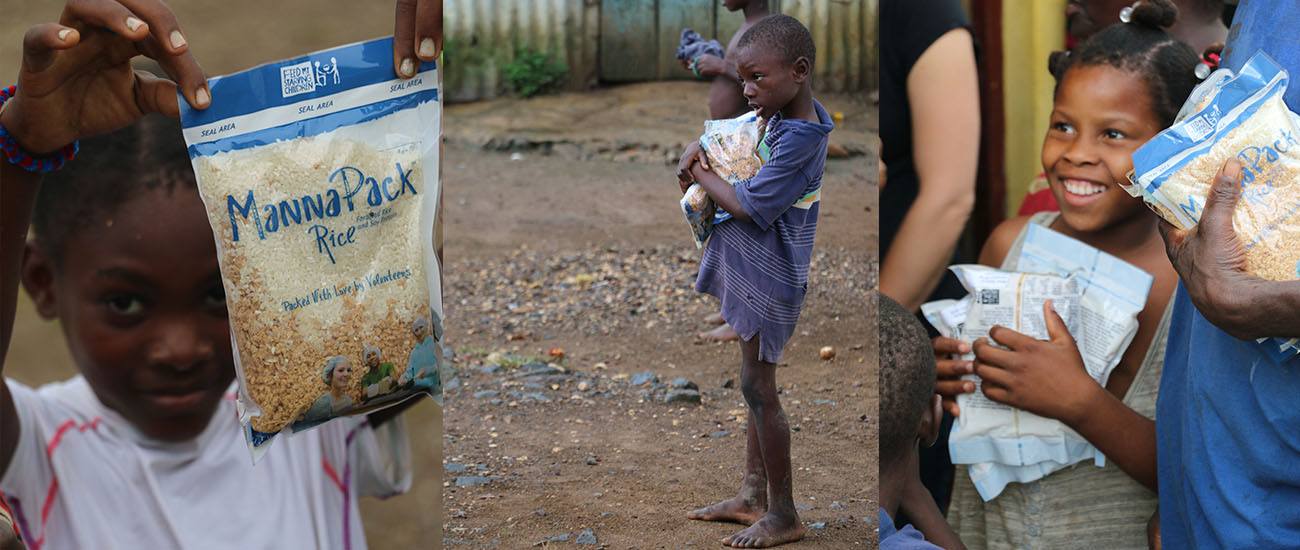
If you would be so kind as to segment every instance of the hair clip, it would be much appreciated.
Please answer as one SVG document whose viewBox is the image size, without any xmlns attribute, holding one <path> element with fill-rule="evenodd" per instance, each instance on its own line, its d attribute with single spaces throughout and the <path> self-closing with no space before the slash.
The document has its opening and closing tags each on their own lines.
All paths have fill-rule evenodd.
<svg viewBox="0 0 1300 550">
<path fill-rule="evenodd" d="M 1119 13 L 1119 18 L 1122 23 L 1130 23 L 1132 20 L 1132 16 L 1135 8 L 1139 2 L 1134 2 L 1131 6 L 1127 6 L 1121 9 Z"/>
<path fill-rule="evenodd" d="M 1195 66 L 1195 74 L 1198 79 L 1203 80 L 1209 76 L 1215 70 L 1219 67 L 1221 60 L 1220 54 L 1215 53 L 1208 53 L 1202 57 L 1202 61 Z"/>
</svg>

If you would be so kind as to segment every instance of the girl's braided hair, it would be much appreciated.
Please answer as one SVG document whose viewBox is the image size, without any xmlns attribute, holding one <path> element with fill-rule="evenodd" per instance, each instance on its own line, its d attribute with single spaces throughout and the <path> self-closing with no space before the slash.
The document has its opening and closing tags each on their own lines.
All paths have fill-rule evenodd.
<svg viewBox="0 0 1300 550">
<path fill-rule="evenodd" d="M 1133 7 L 1129 23 L 1113 24 L 1092 36 L 1074 51 L 1054 52 L 1049 58 L 1049 70 L 1055 78 L 1057 90 L 1069 69 L 1076 67 L 1106 65 L 1135 74 L 1145 82 L 1155 114 L 1164 127 L 1171 126 L 1180 108 L 1199 81 L 1194 71 L 1200 59 L 1191 47 L 1174 38 L 1163 30 L 1176 22 L 1178 10 L 1171 0 L 1140 0 Z"/>
</svg>

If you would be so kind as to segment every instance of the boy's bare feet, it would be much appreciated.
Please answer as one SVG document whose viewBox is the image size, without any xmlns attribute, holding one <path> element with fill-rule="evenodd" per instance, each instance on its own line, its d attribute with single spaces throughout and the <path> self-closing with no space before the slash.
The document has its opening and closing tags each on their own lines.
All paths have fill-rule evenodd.
<svg viewBox="0 0 1300 550">
<path fill-rule="evenodd" d="M 739 496 L 692 511 L 687 514 L 688 519 L 706 521 L 730 522 L 745 525 L 752 525 L 762 517 L 766 510 L 765 503 L 750 499 L 746 499 Z"/>
<path fill-rule="evenodd" d="M 722 325 L 727 323 L 720 312 L 717 313 L 714 313 L 705 317 L 704 322 L 710 325 Z"/>
<path fill-rule="evenodd" d="M 803 538 L 805 529 L 796 516 L 783 517 L 768 513 L 762 516 L 759 520 L 749 527 L 722 540 L 722 544 L 735 548 L 766 548 L 797 541 Z"/>
<path fill-rule="evenodd" d="M 713 342 L 726 342 L 739 340 L 739 335 L 729 324 L 722 324 L 716 328 L 706 332 L 702 332 L 697 335 L 702 340 Z"/>
</svg>

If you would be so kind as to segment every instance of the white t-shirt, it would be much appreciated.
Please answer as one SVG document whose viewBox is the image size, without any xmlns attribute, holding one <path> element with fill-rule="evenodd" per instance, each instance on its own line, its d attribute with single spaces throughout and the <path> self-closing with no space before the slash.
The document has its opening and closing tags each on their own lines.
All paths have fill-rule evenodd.
<svg viewBox="0 0 1300 550">
<path fill-rule="evenodd" d="M 372 429 L 364 417 L 346 417 L 289 437 L 282 435 L 254 467 L 237 419 L 233 391 L 221 402 L 205 430 L 191 442 L 169 443 L 148 439 L 117 413 L 104 407 L 82 376 L 35 389 L 7 380 L 18 413 L 21 432 L 15 455 L 0 481 L 0 491 L 14 513 L 16 523 L 31 550 L 91 549 L 335 549 L 364 550 L 366 543 L 357 503 L 358 496 L 389 496 L 407 491 L 411 481 L 409 446 L 401 416 Z"/>
</svg>

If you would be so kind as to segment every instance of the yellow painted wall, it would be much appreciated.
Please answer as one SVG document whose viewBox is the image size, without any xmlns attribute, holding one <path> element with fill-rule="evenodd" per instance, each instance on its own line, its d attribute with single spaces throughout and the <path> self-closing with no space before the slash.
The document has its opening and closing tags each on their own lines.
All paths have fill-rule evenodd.
<svg viewBox="0 0 1300 550">
<path fill-rule="evenodd" d="M 1047 60 L 1050 53 L 1064 48 L 1064 0 L 1003 0 L 1002 13 L 1004 108 L 1005 115 L 1006 211 L 1010 216 L 1018 209 L 1032 180 L 1042 169 L 1040 159 L 1041 143 L 1047 129 L 1052 107 L 1053 78 L 1047 69 Z"/>
</svg>

